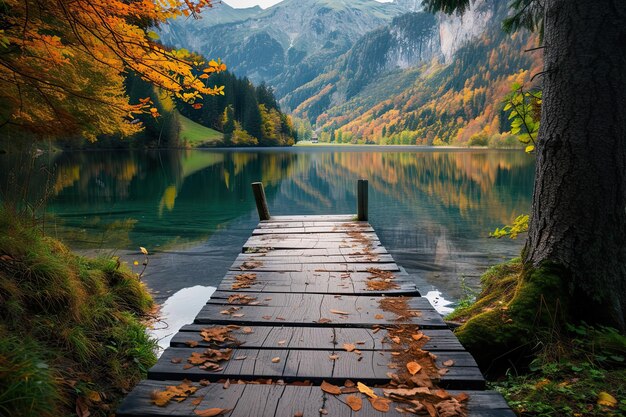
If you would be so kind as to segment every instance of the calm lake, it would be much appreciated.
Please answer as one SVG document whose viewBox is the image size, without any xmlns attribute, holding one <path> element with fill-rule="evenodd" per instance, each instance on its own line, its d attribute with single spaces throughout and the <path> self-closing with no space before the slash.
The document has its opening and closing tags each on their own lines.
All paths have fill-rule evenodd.
<svg viewBox="0 0 626 417">
<path fill-rule="evenodd" d="M 272 214 L 325 214 L 354 213 L 356 209 L 356 181 L 360 178 L 368 179 L 370 220 L 381 240 L 400 265 L 414 275 L 422 293 L 439 290 L 444 298 L 453 301 L 462 296 L 462 284 L 477 288 L 479 275 L 490 265 L 518 255 L 523 241 L 489 239 L 487 233 L 530 210 L 535 158 L 519 151 L 455 150 L 367 146 L 363 147 L 309 147 L 282 149 L 156 151 L 66 152 L 42 155 L 32 160 L 28 156 L 0 155 L 0 187 L 4 196 L 26 195 L 33 204 L 46 210 L 45 232 L 62 239 L 73 248 L 88 251 L 98 249 L 117 254 L 130 262 L 142 260 L 137 247 L 144 246 L 152 253 L 145 277 L 160 301 L 185 288 L 215 286 L 233 261 L 258 220 L 250 182 L 263 181 Z"/>
</svg>

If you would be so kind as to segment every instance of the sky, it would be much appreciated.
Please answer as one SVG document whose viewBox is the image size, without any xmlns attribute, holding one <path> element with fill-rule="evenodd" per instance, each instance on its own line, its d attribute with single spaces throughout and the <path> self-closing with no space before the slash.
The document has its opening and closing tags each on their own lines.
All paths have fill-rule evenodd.
<svg viewBox="0 0 626 417">
<path fill-rule="evenodd" d="M 226 3 L 232 7 L 237 8 L 242 8 L 251 7 L 257 5 L 261 6 L 262 8 L 266 8 L 278 3 L 283 0 L 222 0 Z M 389 2 L 393 0 L 376 0 L 382 2 Z"/>
</svg>

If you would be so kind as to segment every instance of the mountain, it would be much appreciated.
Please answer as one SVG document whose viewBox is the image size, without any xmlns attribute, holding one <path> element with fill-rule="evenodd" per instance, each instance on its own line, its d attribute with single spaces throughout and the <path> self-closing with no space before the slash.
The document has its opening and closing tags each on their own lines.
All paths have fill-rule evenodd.
<svg viewBox="0 0 626 417">
<path fill-rule="evenodd" d="M 406 5 L 394 3 L 380 3 L 374 0 L 285 0 L 265 10 L 257 8 L 245 9 L 234 9 L 223 3 L 215 6 L 214 10 L 207 10 L 199 20 L 177 19 L 160 28 L 161 41 L 167 45 L 191 50 L 212 58 L 221 57 L 235 74 L 247 77 L 255 83 L 265 81 L 274 88 L 278 96 L 283 96 L 323 73 L 324 69 L 352 47 L 355 41 L 373 29 L 388 24 L 395 17 L 407 11 L 407 7 L 413 6 L 414 0 L 403 0 Z"/>
<path fill-rule="evenodd" d="M 527 33 L 520 32 L 510 35 L 503 32 L 499 24 L 508 12 L 505 0 L 477 0 L 463 16 L 434 15 L 422 12 L 413 12 L 396 17 L 388 25 L 369 32 L 356 41 L 353 47 L 317 77 L 283 96 L 282 102 L 298 116 L 312 120 L 322 132 L 322 140 L 349 142 L 360 142 L 416 144 L 465 144 L 473 137 L 480 137 L 481 143 L 491 139 L 498 141 L 511 139 L 500 134 L 508 129 L 508 120 L 503 116 L 501 103 L 513 82 L 529 82 L 532 74 L 537 73 L 541 67 L 540 53 L 523 51 L 536 45 L 536 39 Z"/>
</svg>

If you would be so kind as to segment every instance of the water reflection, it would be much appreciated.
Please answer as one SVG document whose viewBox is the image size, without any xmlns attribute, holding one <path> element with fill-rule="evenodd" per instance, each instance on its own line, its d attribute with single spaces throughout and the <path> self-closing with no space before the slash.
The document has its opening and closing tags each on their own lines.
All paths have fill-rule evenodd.
<svg viewBox="0 0 626 417">
<path fill-rule="evenodd" d="M 109 152 L 70 152 L 44 156 L 24 164 L 24 156 L 0 155 L 0 187 L 3 197 L 27 195 L 30 202 L 44 202 L 48 216 L 46 230 L 77 248 L 136 249 L 140 244 L 168 259 L 162 263 L 169 276 L 160 278 L 155 268 L 147 273 L 158 289 L 162 278 L 173 291 L 198 284 L 215 286 L 238 252 L 257 220 L 250 182 L 264 181 L 271 213 L 276 214 L 350 213 L 355 211 L 356 178 L 367 178 L 370 182 L 370 218 L 384 244 L 415 279 L 424 293 L 436 288 L 452 299 L 459 299 L 459 278 L 465 277 L 467 285 L 476 287 L 478 274 L 488 265 L 518 253 L 520 243 L 488 240 L 487 232 L 529 210 L 534 166 L 533 158 L 519 152 L 499 151 L 452 151 L 367 147 L 351 148 L 313 148 L 234 151 L 230 150 L 146 152 L 121 151 Z M 214 273 L 200 276 L 196 273 L 209 261 Z"/>
</svg>

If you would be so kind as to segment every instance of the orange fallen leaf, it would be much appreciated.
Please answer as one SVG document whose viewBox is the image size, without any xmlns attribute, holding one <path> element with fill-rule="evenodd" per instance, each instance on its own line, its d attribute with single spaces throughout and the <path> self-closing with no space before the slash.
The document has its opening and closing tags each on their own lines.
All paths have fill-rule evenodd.
<svg viewBox="0 0 626 417">
<path fill-rule="evenodd" d="M 357 385 L 358 391 L 366 395 L 371 398 L 377 398 L 377 396 L 371 388 L 360 382 L 358 382 Z"/>
<path fill-rule="evenodd" d="M 231 411 L 230 409 L 216 408 L 208 408 L 210 409 L 200 410 L 195 410 L 194 413 L 199 416 L 204 417 L 213 417 L 221 415 Z"/>
<path fill-rule="evenodd" d="M 455 362 L 453 361 L 455 360 L 447 360 L 443 362 L 443 365 L 447 367 L 449 367 L 453 366 Z"/>
<path fill-rule="evenodd" d="M 391 400 L 379 397 L 375 397 L 377 398 L 370 398 L 368 399 L 374 409 L 381 412 L 385 412 L 389 411 L 390 407 Z"/>
<path fill-rule="evenodd" d="M 279 357 L 275 357 L 271 359 L 272 363 L 278 363 L 280 362 L 280 358 Z"/>
<path fill-rule="evenodd" d="M 422 369 L 422 366 L 416 362 L 412 361 L 406 364 L 406 367 L 410 374 L 413 375 L 414 375 Z"/>
<path fill-rule="evenodd" d="M 193 348 L 194 347 L 198 346 L 199 342 L 194 340 L 189 340 L 184 343 L 188 345 L 188 346 Z"/>
<path fill-rule="evenodd" d="M 325 381 L 324 380 L 320 386 L 321 390 L 327 393 L 335 395 L 340 395 L 341 393 L 341 389 L 337 386 L 329 383 Z"/>
<path fill-rule="evenodd" d="M 321 318 L 316 322 L 322 324 L 331 322 L 333 320 L 331 320 L 327 318 Z"/>
<path fill-rule="evenodd" d="M 346 402 L 349 407 L 354 411 L 359 411 L 362 407 L 362 401 L 360 397 L 354 395 L 350 395 L 346 397 Z"/>
<path fill-rule="evenodd" d="M 343 350 L 344 348 L 347 352 L 351 352 L 355 350 L 356 348 L 357 347 L 353 344 L 348 343 L 344 343 L 343 346 Z"/>
<path fill-rule="evenodd" d="M 417 333 L 419 334 L 414 334 L 410 336 L 416 341 L 418 341 L 424 337 L 423 333 Z"/>
<path fill-rule="evenodd" d="M 244 334 L 248 334 L 253 333 L 253 332 L 252 328 L 248 327 L 244 327 L 242 330 L 242 331 Z"/>
<path fill-rule="evenodd" d="M 376 314 L 374 317 L 374 318 L 379 320 L 384 319 L 384 315 L 380 314 Z"/>
</svg>

